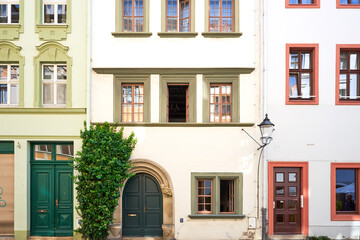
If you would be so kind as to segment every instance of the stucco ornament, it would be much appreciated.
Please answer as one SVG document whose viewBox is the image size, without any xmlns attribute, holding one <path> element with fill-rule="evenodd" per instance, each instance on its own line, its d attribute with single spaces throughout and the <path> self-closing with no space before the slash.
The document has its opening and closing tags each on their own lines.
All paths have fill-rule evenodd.
<svg viewBox="0 0 360 240">
<path fill-rule="evenodd" d="M 172 196 L 172 193 L 171 188 L 168 187 L 163 184 L 161 184 L 161 187 L 162 193 L 165 195 L 163 196 L 170 197 Z"/>
</svg>

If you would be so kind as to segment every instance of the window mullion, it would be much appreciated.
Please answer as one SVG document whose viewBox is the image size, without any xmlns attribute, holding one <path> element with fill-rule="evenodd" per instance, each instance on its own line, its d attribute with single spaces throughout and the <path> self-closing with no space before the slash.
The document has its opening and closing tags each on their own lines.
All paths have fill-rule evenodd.
<svg viewBox="0 0 360 240">
<path fill-rule="evenodd" d="M 181 5 L 180 0 L 177 0 L 177 31 L 180 32 L 180 12 L 181 6 L 180 7 L 180 3 Z"/>
<path fill-rule="evenodd" d="M 131 103 L 132 107 L 132 122 L 136 121 L 135 120 L 135 111 L 134 113 L 135 107 L 134 109 L 135 103 L 134 104 L 135 100 L 135 92 L 134 94 L 135 88 L 135 84 L 132 84 L 131 89 L 132 87 L 132 99 Z"/>
<path fill-rule="evenodd" d="M 346 76 L 347 74 L 346 85 L 346 96 L 349 97 L 350 95 L 350 51 L 348 51 L 347 56 L 347 72 Z"/>
<path fill-rule="evenodd" d="M 213 200 L 213 205 L 215 205 L 214 211 L 213 211 L 215 215 L 218 215 L 220 212 L 220 183 L 219 176 L 216 176 L 214 179 L 215 185 L 214 183 Z"/>
<path fill-rule="evenodd" d="M 55 65 L 54 66 L 54 96 L 53 94 L 54 99 L 54 103 L 56 106 L 57 102 L 57 67 L 59 66 Z"/>
</svg>

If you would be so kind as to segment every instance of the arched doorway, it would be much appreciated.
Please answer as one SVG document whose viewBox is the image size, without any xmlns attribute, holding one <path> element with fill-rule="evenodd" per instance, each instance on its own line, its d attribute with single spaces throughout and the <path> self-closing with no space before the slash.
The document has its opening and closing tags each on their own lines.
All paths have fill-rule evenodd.
<svg viewBox="0 0 360 240">
<path fill-rule="evenodd" d="M 157 236 L 161 237 L 163 234 L 162 226 L 163 222 L 163 210 L 162 191 L 156 179 L 151 175 L 144 173 L 138 173 L 127 181 L 124 189 L 122 201 L 122 217 L 123 221 L 122 232 L 123 236 L 133 236 L 137 237 L 152 236 Z"/>
</svg>

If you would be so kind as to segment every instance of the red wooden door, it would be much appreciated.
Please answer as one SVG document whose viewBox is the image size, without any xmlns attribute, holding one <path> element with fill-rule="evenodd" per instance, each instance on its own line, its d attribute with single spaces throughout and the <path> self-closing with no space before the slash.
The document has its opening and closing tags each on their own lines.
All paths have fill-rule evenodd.
<svg viewBox="0 0 360 240">
<path fill-rule="evenodd" d="M 297 234 L 301 233 L 301 210 L 302 206 L 301 183 L 301 168 L 274 168 L 274 198 L 273 202 L 274 214 L 274 234 Z"/>
</svg>

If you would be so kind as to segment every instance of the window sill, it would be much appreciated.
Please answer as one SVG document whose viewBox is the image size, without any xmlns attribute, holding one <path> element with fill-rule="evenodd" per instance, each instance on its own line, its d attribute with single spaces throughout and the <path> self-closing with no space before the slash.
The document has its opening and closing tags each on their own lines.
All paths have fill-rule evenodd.
<svg viewBox="0 0 360 240">
<path fill-rule="evenodd" d="M 286 8 L 292 8 L 296 9 L 301 8 L 299 9 L 304 8 L 320 8 L 320 4 L 319 3 L 317 4 L 288 4 L 287 3 Z"/>
<path fill-rule="evenodd" d="M 140 127 L 252 127 L 256 124 L 252 123 L 189 123 L 160 123 L 153 123 L 149 122 L 137 123 L 123 123 L 122 122 L 118 123 L 119 126 Z M 102 125 L 105 123 L 99 122 L 91 122 L 92 125 L 96 125 L 98 124 Z M 111 125 L 115 125 L 117 123 L 108 123 Z"/>
<path fill-rule="evenodd" d="M 115 37 L 120 37 L 137 38 L 146 38 L 151 36 L 153 34 L 150 32 L 112 32 L 111 34 Z"/>
<path fill-rule="evenodd" d="M 246 216 L 247 215 L 239 214 L 221 214 L 217 215 L 207 214 L 197 214 L 193 215 L 188 215 L 189 218 L 194 219 L 236 219 L 245 218 Z"/>
<path fill-rule="evenodd" d="M 39 33 L 39 36 L 40 40 L 49 41 L 55 41 L 66 40 L 68 31 L 69 31 L 69 26 L 65 24 L 39 24 L 37 25 L 36 26 L 36 33 Z"/>
<path fill-rule="evenodd" d="M 318 105 L 319 103 L 318 99 L 316 98 L 312 98 L 310 99 L 286 99 L 286 105 Z"/>
<path fill-rule="evenodd" d="M 199 34 L 196 32 L 158 32 L 158 36 L 162 38 L 193 38 L 197 36 Z"/>
<path fill-rule="evenodd" d="M 207 38 L 237 38 L 243 35 L 242 34 L 241 32 L 203 32 L 202 35 Z"/>
<path fill-rule="evenodd" d="M 336 105 L 360 105 L 360 100 L 337 100 L 336 103 Z"/>
<path fill-rule="evenodd" d="M 84 114 L 86 113 L 86 109 L 84 108 L 0 108 L 0 113 L 3 114 Z"/>
<path fill-rule="evenodd" d="M 21 29 L 21 25 L 19 24 L 0 24 L 1 33 L 3 33 L 0 36 L 0 40 L 15 40 L 19 39 L 19 34 Z"/>
<path fill-rule="evenodd" d="M 331 221 L 359 221 L 360 219 L 360 215 L 358 214 L 337 214 L 334 216 L 332 216 Z"/>
<path fill-rule="evenodd" d="M 360 4 L 349 4 L 347 5 L 339 5 L 338 4 L 337 9 L 358 9 L 360 8 Z"/>
</svg>

